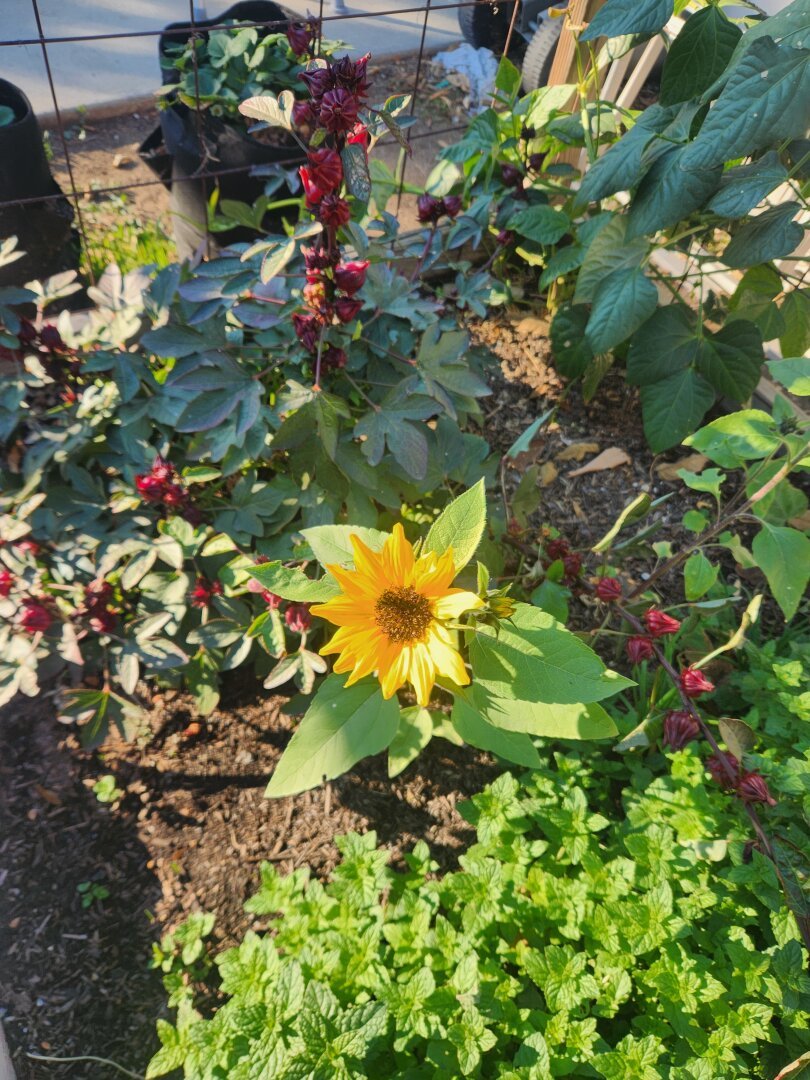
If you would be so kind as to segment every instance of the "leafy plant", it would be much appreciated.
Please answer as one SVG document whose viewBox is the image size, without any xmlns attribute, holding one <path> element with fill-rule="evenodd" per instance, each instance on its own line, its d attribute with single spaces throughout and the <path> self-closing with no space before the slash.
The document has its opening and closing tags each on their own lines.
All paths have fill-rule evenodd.
<svg viewBox="0 0 810 1080">
<path fill-rule="evenodd" d="M 114 803 L 123 797 L 124 791 L 117 786 L 115 776 L 111 774 L 105 774 L 97 780 L 92 789 L 98 801 L 102 803 Z"/>
<path fill-rule="evenodd" d="M 461 142 L 443 151 L 443 158 L 462 167 L 468 217 L 480 218 L 501 244 L 541 270 L 539 282 L 555 312 L 550 332 L 557 366 L 566 377 L 584 378 L 586 395 L 591 396 L 616 355 L 626 360 L 628 381 L 640 387 L 645 434 L 655 452 L 677 444 L 694 431 L 718 396 L 745 403 L 756 387 L 764 359 L 762 341 L 779 338 L 785 357 L 800 356 L 810 344 L 810 301 L 801 277 L 786 266 L 805 234 L 799 213 L 807 209 L 805 121 L 801 103 L 810 90 L 804 0 L 797 0 L 776 15 L 758 22 L 729 18 L 721 6 L 708 2 L 690 16 L 671 46 L 663 68 L 660 101 L 639 114 L 590 99 L 602 66 L 641 35 L 659 31 L 672 14 L 672 4 L 608 0 L 585 32 L 577 30 L 581 81 L 576 85 L 545 87 L 519 99 L 517 69 L 502 60 L 495 106 L 476 117 Z M 719 263 L 745 273 L 728 301 L 713 294 L 710 275 Z M 589 162 L 582 173 L 554 159 L 569 147 L 580 147 Z M 791 199 L 772 205 L 768 200 L 780 185 L 789 185 Z M 593 40 L 632 35 L 594 52 Z M 493 265 L 506 274 L 510 263 L 501 257 Z"/>
<path fill-rule="evenodd" d="M 80 883 L 76 886 L 76 890 L 81 898 L 81 905 L 83 909 L 89 909 L 93 904 L 101 902 L 109 897 L 110 893 L 108 889 L 103 885 L 97 882 L 89 881 L 85 881 Z"/>
<path fill-rule="evenodd" d="M 557 752 L 520 780 L 506 773 L 460 810 L 477 831 L 477 841 L 460 858 L 460 869 L 437 880 L 427 844 L 417 844 L 402 871 L 392 872 L 373 832 L 337 838 L 342 860 L 326 886 L 311 880 L 305 869 L 282 878 L 271 864 L 262 864 L 260 890 L 245 906 L 252 915 L 278 917 L 272 934 L 250 933 L 216 959 L 224 1001 L 212 1017 L 184 1000 L 175 1025 L 157 1021 L 162 1046 L 148 1067 L 148 1078 L 181 1069 L 186 1077 L 300 1076 L 430 1078 L 472 1076 L 518 1080 L 568 1075 L 647 1080 L 773 1076 L 808 1051 L 810 987 L 802 967 L 807 958 L 780 900 L 769 862 L 740 837 L 740 818 L 718 788 L 704 787 L 704 768 L 694 746 L 643 760 Z M 788 746 L 798 730 L 791 714 L 776 743 Z M 788 802 L 786 811 L 800 827 L 800 810 Z"/>
</svg>

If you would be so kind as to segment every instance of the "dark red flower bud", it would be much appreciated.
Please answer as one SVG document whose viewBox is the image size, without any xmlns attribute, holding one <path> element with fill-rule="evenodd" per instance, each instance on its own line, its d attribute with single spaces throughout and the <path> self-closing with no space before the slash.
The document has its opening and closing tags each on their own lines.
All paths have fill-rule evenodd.
<svg viewBox="0 0 810 1080">
<path fill-rule="evenodd" d="M 528 141 L 536 137 L 536 128 L 532 125 L 524 124 L 521 129 L 521 140 Z"/>
<path fill-rule="evenodd" d="M 175 473 L 174 467 L 165 459 L 158 455 L 154 460 L 150 471 L 152 476 L 156 479 L 162 482 L 167 482 L 171 480 Z"/>
<path fill-rule="evenodd" d="M 290 23 L 287 28 L 286 33 L 291 50 L 298 58 L 309 52 L 312 44 L 314 35 L 312 29 L 308 26 L 295 23 Z"/>
<path fill-rule="evenodd" d="M 306 314 L 294 313 L 292 317 L 295 332 L 304 348 L 311 352 L 316 351 L 320 334 L 321 325 L 318 319 L 312 314 Z"/>
<path fill-rule="evenodd" d="M 335 370 L 344 368 L 347 363 L 347 357 L 344 350 L 329 344 L 323 352 L 321 360 L 321 366 L 323 371 Z"/>
<path fill-rule="evenodd" d="M 42 549 L 40 544 L 31 538 L 19 541 L 14 544 L 14 548 L 18 554 L 27 554 L 35 558 L 40 554 Z"/>
<path fill-rule="evenodd" d="M 20 342 L 23 346 L 31 344 L 37 340 L 38 334 L 34 325 L 27 318 L 20 318 L 20 328 L 17 335 Z"/>
<path fill-rule="evenodd" d="M 218 581 L 211 582 L 203 577 L 197 577 L 194 588 L 191 593 L 191 602 L 192 606 L 203 608 L 207 606 L 214 595 L 221 595 L 222 591 L 222 584 Z"/>
<path fill-rule="evenodd" d="M 61 335 L 55 326 L 49 324 L 44 326 L 41 330 L 39 336 L 41 345 L 47 349 L 53 351 L 60 351 L 64 350 L 65 346 Z"/>
<path fill-rule="evenodd" d="M 356 95 L 341 87 L 325 92 L 321 99 L 319 109 L 319 122 L 328 131 L 334 133 L 344 133 L 352 130 L 357 121 L 359 103 Z"/>
<path fill-rule="evenodd" d="M 166 485 L 164 481 L 157 479 L 152 473 L 135 475 L 135 485 L 138 492 L 145 501 L 155 503 L 162 501 L 163 496 Z"/>
<path fill-rule="evenodd" d="M 687 697 L 694 698 L 699 697 L 701 694 L 710 692 L 714 690 L 714 684 L 700 671 L 694 667 L 688 666 L 680 673 L 679 682 L 681 690 Z"/>
<path fill-rule="evenodd" d="M 514 234 L 511 230 L 500 230 L 496 237 L 496 241 L 499 246 L 506 246 L 513 242 L 514 238 Z"/>
<path fill-rule="evenodd" d="M 335 84 L 334 77 L 332 71 L 329 67 L 316 67 L 307 71 L 299 73 L 298 78 L 305 83 L 313 100 L 317 103 L 326 92 L 334 88 Z"/>
<path fill-rule="evenodd" d="M 351 217 L 351 209 L 348 202 L 334 193 L 326 195 L 322 200 L 319 209 L 319 217 L 322 223 L 328 227 L 337 228 L 348 223 Z"/>
<path fill-rule="evenodd" d="M 623 590 L 622 583 L 617 577 L 605 576 L 598 580 L 595 587 L 595 594 L 600 601 L 607 602 L 612 602 L 621 598 Z"/>
<path fill-rule="evenodd" d="M 316 208 L 327 191 L 315 183 L 310 170 L 306 165 L 299 168 L 299 175 L 301 179 L 304 190 L 306 204 L 309 209 Z"/>
<path fill-rule="evenodd" d="M 738 784 L 739 762 L 734 754 L 722 753 L 710 756 L 705 763 L 705 767 L 715 781 L 726 791 L 735 790 Z M 733 779 L 729 776 L 725 761 L 735 774 Z"/>
<path fill-rule="evenodd" d="M 168 485 L 164 490 L 162 500 L 165 506 L 170 507 L 181 507 L 188 501 L 189 495 L 186 489 L 180 483 L 173 483 Z"/>
<path fill-rule="evenodd" d="M 186 521 L 194 526 L 201 524 L 204 518 L 202 511 L 197 507 L 189 504 L 182 512 L 182 518 Z"/>
<path fill-rule="evenodd" d="M 291 631 L 301 634 L 308 630 L 311 624 L 311 619 L 307 605 L 299 603 L 291 603 L 285 611 L 285 620 L 287 625 Z"/>
<path fill-rule="evenodd" d="M 334 308 L 336 316 L 341 323 L 346 324 L 352 321 L 359 313 L 363 305 L 363 301 L 353 298 L 344 297 L 335 301 Z"/>
<path fill-rule="evenodd" d="M 347 136 L 347 144 L 358 144 L 367 150 L 369 143 L 369 137 L 367 128 L 359 121 Z"/>
<path fill-rule="evenodd" d="M 268 590 L 264 590 L 261 595 L 268 607 L 272 610 L 278 609 L 283 601 L 283 598 Z"/>
<path fill-rule="evenodd" d="M 355 62 L 347 55 L 333 65 L 333 74 L 337 86 L 346 90 L 358 98 L 364 98 L 370 86 L 367 77 L 367 65 L 371 54 L 367 54 Z"/>
<path fill-rule="evenodd" d="M 417 198 L 417 214 L 419 222 L 423 224 L 436 224 L 443 213 L 443 206 L 442 201 L 427 193 L 424 193 Z"/>
<path fill-rule="evenodd" d="M 521 171 L 513 165 L 508 163 L 502 163 L 501 168 L 501 177 L 504 184 L 511 187 L 515 187 L 522 185 L 523 175 Z"/>
<path fill-rule="evenodd" d="M 772 797 L 765 779 L 757 772 L 748 772 L 741 777 L 736 789 L 738 796 L 746 803 L 764 803 L 771 806 L 776 806 L 776 800 Z"/>
<path fill-rule="evenodd" d="M 33 600 L 26 600 L 23 605 L 18 620 L 21 629 L 31 634 L 47 632 L 53 621 L 53 617 L 49 609 L 44 602 Z"/>
<path fill-rule="evenodd" d="M 367 269 L 369 265 L 368 260 L 345 263 L 337 266 L 334 271 L 334 279 L 337 286 L 340 290 L 351 296 L 355 294 L 365 283 Z"/>
<path fill-rule="evenodd" d="M 325 193 L 334 189 L 339 185 L 343 177 L 343 171 L 340 156 L 335 150 L 328 148 L 322 148 L 308 153 L 309 172 L 312 180 Z"/>
<path fill-rule="evenodd" d="M 15 580 L 13 575 L 8 569 L 3 569 L 0 573 L 0 597 L 4 598 L 9 596 Z"/>
<path fill-rule="evenodd" d="M 582 558 L 580 554 L 576 553 L 571 553 L 563 557 L 564 575 L 564 580 L 569 583 L 577 579 L 581 573 L 582 563 Z"/>
<path fill-rule="evenodd" d="M 324 248 L 309 248 L 303 247 L 302 251 L 304 258 L 305 266 L 308 271 L 322 270 L 336 265 L 340 258 L 340 253 L 336 251 L 335 253 L 331 254 Z"/>
<path fill-rule="evenodd" d="M 84 599 L 87 606 L 101 605 L 107 602 L 113 595 L 114 590 L 110 583 L 102 579 L 87 583 L 84 589 Z"/>
<path fill-rule="evenodd" d="M 554 561 L 562 559 L 570 553 L 569 543 L 563 538 L 556 538 L 545 543 L 545 552 L 548 558 Z"/>
<path fill-rule="evenodd" d="M 541 172 L 545 155 L 539 153 L 535 153 L 530 155 L 528 163 L 531 170 L 535 172 Z"/>
<path fill-rule="evenodd" d="M 692 714 L 684 710 L 671 710 L 665 715 L 663 729 L 663 744 L 669 746 L 674 750 L 680 750 L 689 742 L 697 737 L 700 732 L 699 724 Z"/>
<path fill-rule="evenodd" d="M 93 631 L 99 634 L 109 634 L 115 629 L 117 616 L 115 611 L 107 607 L 93 608 L 87 623 Z"/>
<path fill-rule="evenodd" d="M 654 656 L 654 649 L 652 643 L 648 638 L 641 636 L 634 636 L 629 638 L 626 644 L 626 650 L 629 658 L 633 664 L 639 664 L 643 661 L 648 660 Z"/>
<path fill-rule="evenodd" d="M 294 127 L 312 126 L 316 121 L 316 115 L 310 101 L 296 101 L 293 106 L 291 114 L 292 122 Z"/>
<path fill-rule="evenodd" d="M 444 211 L 450 218 L 455 219 L 462 209 L 463 204 L 460 196 L 447 196 L 442 199 Z"/>
<path fill-rule="evenodd" d="M 677 619 L 655 608 L 650 608 L 644 615 L 644 620 L 650 634 L 655 638 L 671 635 L 676 633 L 680 630 L 681 622 Z"/>
</svg>

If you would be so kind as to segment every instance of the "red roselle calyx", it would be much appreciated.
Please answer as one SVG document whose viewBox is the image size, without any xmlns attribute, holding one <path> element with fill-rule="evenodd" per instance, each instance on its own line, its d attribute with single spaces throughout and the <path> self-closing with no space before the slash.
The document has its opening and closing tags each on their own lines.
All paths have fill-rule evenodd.
<svg viewBox="0 0 810 1080">
<path fill-rule="evenodd" d="M 644 620 L 649 633 L 655 638 L 671 635 L 676 633 L 680 630 L 681 622 L 677 619 L 661 611 L 651 607 L 644 615 Z"/>
<path fill-rule="evenodd" d="M 344 368 L 347 363 L 347 355 L 343 349 L 329 344 L 323 351 L 321 361 L 322 370 L 336 370 Z"/>
<path fill-rule="evenodd" d="M 337 288 L 351 296 L 355 293 L 364 285 L 369 264 L 368 260 L 364 260 L 341 264 L 335 267 L 334 274 L 334 280 Z"/>
<path fill-rule="evenodd" d="M 680 674 L 679 679 L 680 688 L 685 695 L 690 698 L 696 698 L 703 694 L 714 690 L 714 684 L 699 670 L 691 666 L 683 669 Z"/>
<path fill-rule="evenodd" d="M 650 639 L 642 636 L 634 636 L 629 638 L 626 644 L 626 650 L 629 658 L 633 664 L 639 664 L 644 661 L 648 660 L 654 656 L 654 649 Z"/>
<path fill-rule="evenodd" d="M 279 596 L 268 590 L 264 590 L 261 592 L 262 598 L 271 610 L 275 610 L 279 608 L 283 601 L 282 597 Z"/>
<path fill-rule="evenodd" d="M 9 570 L 5 569 L 0 572 L 0 598 L 4 598 L 9 596 L 15 580 L 13 575 Z"/>
<path fill-rule="evenodd" d="M 345 324 L 351 322 L 359 313 L 363 305 L 362 301 L 357 299 L 345 297 L 336 300 L 334 306 L 335 313 L 340 323 Z"/>
<path fill-rule="evenodd" d="M 343 177 L 343 171 L 340 156 L 336 151 L 330 148 L 322 148 L 308 153 L 308 169 L 313 182 L 325 192 L 332 191 L 340 185 Z"/>
<path fill-rule="evenodd" d="M 614 577 L 606 576 L 599 579 L 595 585 L 594 592 L 598 599 L 604 602 L 612 602 L 621 598 L 623 590 L 621 581 Z"/>
<path fill-rule="evenodd" d="M 44 633 L 49 629 L 53 621 L 53 616 L 46 603 L 38 600 L 26 600 L 23 605 L 18 617 L 19 627 L 29 634 Z"/>
<path fill-rule="evenodd" d="M 290 630 L 296 633 L 302 634 L 311 626 L 311 619 L 307 605 L 299 603 L 291 603 L 285 611 L 285 621 Z"/>
<path fill-rule="evenodd" d="M 734 754 L 720 752 L 709 757 L 705 762 L 705 766 L 715 782 L 717 782 L 723 790 L 728 791 L 735 790 L 739 782 L 738 777 L 740 765 L 738 760 Z M 727 765 L 731 768 L 734 775 L 732 780 Z"/>
<path fill-rule="evenodd" d="M 337 194 L 331 193 L 324 196 L 320 203 L 319 216 L 322 224 L 331 229 L 336 229 L 348 223 L 351 217 L 351 209 L 348 202 Z"/>
<path fill-rule="evenodd" d="M 772 806 L 776 806 L 776 800 L 772 797 L 765 779 L 757 772 L 753 771 L 743 775 L 737 784 L 736 791 L 741 800 L 746 803 L 762 803 Z"/>
<path fill-rule="evenodd" d="M 202 577 L 198 577 L 191 595 L 191 602 L 192 606 L 203 608 L 207 606 L 214 595 L 221 595 L 223 590 L 220 581 L 214 581 L 212 582 Z"/>
<path fill-rule="evenodd" d="M 699 735 L 700 729 L 698 722 L 690 712 L 683 710 L 671 710 L 665 715 L 663 729 L 663 744 L 674 750 L 680 750 Z"/>
<path fill-rule="evenodd" d="M 287 28 L 286 35 L 292 52 L 299 58 L 309 52 L 313 42 L 314 34 L 312 27 L 300 24 L 290 23 Z"/>
<path fill-rule="evenodd" d="M 356 96 L 348 90 L 340 87 L 324 93 L 320 101 L 319 114 L 320 124 L 328 131 L 335 134 L 341 134 L 351 131 L 357 122 L 359 102 Z"/>
</svg>

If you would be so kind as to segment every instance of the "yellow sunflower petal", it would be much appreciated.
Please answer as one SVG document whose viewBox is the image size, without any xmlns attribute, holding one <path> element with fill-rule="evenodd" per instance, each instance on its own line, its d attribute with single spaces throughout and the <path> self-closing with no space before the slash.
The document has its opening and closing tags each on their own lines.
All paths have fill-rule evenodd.
<svg viewBox="0 0 810 1080">
<path fill-rule="evenodd" d="M 475 593 L 460 589 L 448 589 L 446 594 L 441 596 L 433 602 L 434 613 L 438 619 L 448 620 L 457 618 L 466 611 L 482 607 L 483 601 Z"/>
<path fill-rule="evenodd" d="M 374 583 L 375 588 L 385 588 L 387 583 L 383 571 L 383 562 L 381 553 L 373 551 L 356 535 L 352 534 L 349 538 L 353 549 L 355 566 L 358 576 L 365 578 L 369 584 Z"/>
<path fill-rule="evenodd" d="M 325 619 L 338 626 L 349 626 L 353 625 L 366 626 L 373 621 L 373 602 L 369 599 L 358 599 L 340 595 L 322 604 L 314 604 L 310 609 L 312 614 Z"/>
<path fill-rule="evenodd" d="M 422 706 L 428 706 L 435 679 L 435 669 L 431 652 L 424 643 L 418 643 L 412 647 L 410 662 L 408 666 L 407 677 L 414 687 L 418 704 Z"/>
<path fill-rule="evenodd" d="M 457 650 L 443 641 L 438 632 L 441 628 L 434 624 L 429 633 L 426 645 L 437 674 L 448 678 L 460 686 L 469 684 L 470 678 L 461 656 Z"/>
<path fill-rule="evenodd" d="M 410 665 L 410 656 L 412 649 L 408 646 L 403 646 L 393 650 L 385 658 L 381 657 L 378 675 L 381 685 L 382 692 L 385 699 L 391 698 L 394 694 L 407 681 L 407 675 Z"/>
<path fill-rule="evenodd" d="M 334 564 L 330 564 L 325 567 L 331 575 L 335 578 L 344 594 L 360 598 L 377 596 L 379 591 L 377 582 L 372 580 L 356 571 L 347 569 Z"/>
<path fill-rule="evenodd" d="M 451 548 L 440 556 L 430 555 L 419 560 L 414 570 L 413 581 L 414 587 L 424 594 L 430 597 L 441 595 L 448 589 L 455 575 L 455 568 Z"/>
<path fill-rule="evenodd" d="M 415 562 L 412 545 L 407 539 L 401 525 L 396 523 L 392 533 L 386 541 L 383 548 L 382 555 L 383 570 L 388 586 L 404 586 L 410 584 Z"/>
</svg>

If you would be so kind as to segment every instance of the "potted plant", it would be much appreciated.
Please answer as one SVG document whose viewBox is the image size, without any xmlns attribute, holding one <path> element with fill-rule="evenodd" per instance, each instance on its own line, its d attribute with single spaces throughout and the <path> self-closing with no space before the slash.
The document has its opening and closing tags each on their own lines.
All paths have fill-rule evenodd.
<svg viewBox="0 0 810 1080">
<path fill-rule="evenodd" d="M 181 257 L 189 257 L 202 243 L 211 196 L 222 202 L 228 200 L 251 204 L 269 189 L 280 198 L 293 194 L 287 180 L 305 160 L 296 139 L 274 127 L 251 133 L 250 125 L 238 111 L 241 101 L 272 89 L 277 92 L 294 87 L 315 34 L 310 28 L 290 24 L 283 10 L 269 0 L 249 0 L 232 6 L 216 20 L 200 21 L 198 33 L 189 37 L 187 25 L 175 24 L 166 27 L 159 45 L 164 84 L 161 90 L 161 125 L 141 147 L 142 156 L 171 187 L 171 205 L 176 243 Z M 218 233 L 217 246 L 222 247 L 239 240 L 254 239 L 255 231 L 242 227 Z M 321 53 L 329 56 L 337 44 L 321 42 Z M 222 172 L 220 177 L 196 179 L 198 173 Z M 233 23 L 225 29 L 208 30 L 223 23 Z M 249 24 L 258 22 L 270 25 L 268 29 Z M 265 224 L 272 228 L 272 216 Z"/>
<path fill-rule="evenodd" d="M 61 196 L 61 190 L 51 175 L 39 125 L 30 103 L 24 92 L 8 81 L 0 79 L 0 238 L 16 236 L 22 256 L 0 267 L 0 286 L 18 285 L 35 278 L 41 278 L 78 266 L 78 248 L 72 227 L 73 211 L 66 197 L 48 198 L 55 195 Z M 14 204 L 14 200 L 27 200 L 35 197 L 46 197 L 44 202 Z"/>
</svg>

